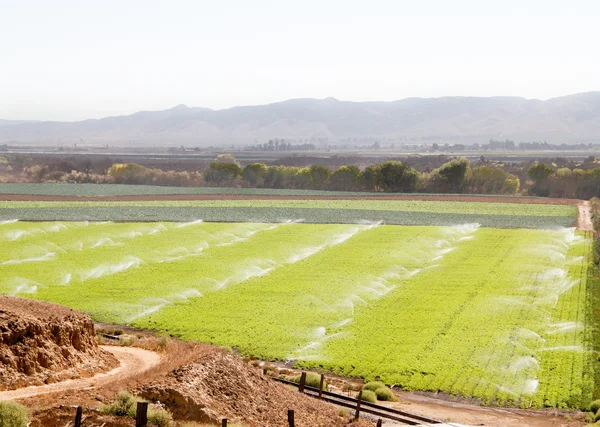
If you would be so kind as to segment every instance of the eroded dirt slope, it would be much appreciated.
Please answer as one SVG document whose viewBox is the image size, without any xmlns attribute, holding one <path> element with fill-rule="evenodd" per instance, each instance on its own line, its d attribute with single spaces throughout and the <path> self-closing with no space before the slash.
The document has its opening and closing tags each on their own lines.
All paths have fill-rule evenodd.
<svg viewBox="0 0 600 427">
<path fill-rule="evenodd" d="M 63 380 L 90 376 L 99 372 L 103 372 L 118 366 L 118 362 L 114 356 L 98 348 L 93 322 L 88 315 L 61 306 L 16 297 L 0 296 L 0 390 L 14 389 L 26 386 L 52 383 Z"/>
<path fill-rule="evenodd" d="M 222 350 L 217 350 L 199 356 L 195 361 L 175 369 L 165 377 L 140 388 L 140 394 L 145 398 L 165 404 L 174 414 L 176 419 L 187 419 L 215 423 L 224 417 L 234 422 L 242 422 L 246 426 L 287 426 L 287 409 L 294 409 L 296 424 L 302 426 L 340 426 L 348 424 L 348 417 L 342 417 L 336 408 L 293 390 L 262 375 L 261 371 L 253 367 L 234 355 Z M 362 420 L 352 425 L 372 425 Z"/>
</svg>

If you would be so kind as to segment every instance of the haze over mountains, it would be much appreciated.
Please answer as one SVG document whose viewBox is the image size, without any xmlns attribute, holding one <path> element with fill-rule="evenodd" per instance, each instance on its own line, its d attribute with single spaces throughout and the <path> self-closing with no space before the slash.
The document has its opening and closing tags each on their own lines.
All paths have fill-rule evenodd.
<svg viewBox="0 0 600 427">
<path fill-rule="evenodd" d="M 53 122 L 0 120 L 0 144 L 25 144 L 48 145 L 77 143 L 87 145 L 110 144 L 210 146 L 208 145 L 251 145 L 277 138 L 291 140 L 325 140 L 332 145 L 343 141 L 351 145 L 361 140 L 378 139 L 383 142 L 404 143 L 484 143 L 492 139 L 510 139 L 517 142 L 546 141 L 550 143 L 600 143 L 600 92 L 587 92 L 543 101 L 513 97 L 473 97 L 409 98 L 392 102 L 351 102 L 332 99 L 296 99 L 260 106 L 247 106 L 218 110 L 203 108 L 192 108 L 182 105 L 163 111 L 143 111 L 130 115 L 87 120 L 76 122 Z"/>
</svg>

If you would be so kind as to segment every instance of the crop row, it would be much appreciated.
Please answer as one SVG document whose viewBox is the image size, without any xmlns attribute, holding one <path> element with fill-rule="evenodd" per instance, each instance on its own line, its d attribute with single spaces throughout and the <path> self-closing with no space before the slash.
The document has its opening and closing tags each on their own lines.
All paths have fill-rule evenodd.
<svg viewBox="0 0 600 427">
<path fill-rule="evenodd" d="M 544 216 L 421 212 L 356 209 L 266 208 L 254 207 L 206 207 L 130 206 L 115 206 L 109 207 L 95 206 L 91 207 L 4 208 L 0 208 L 0 221 L 15 219 L 31 221 L 190 221 L 201 219 L 208 222 L 280 222 L 290 220 L 295 220 L 313 224 L 337 224 L 342 223 L 353 224 L 367 221 L 398 225 L 451 225 L 463 223 L 478 223 L 485 227 L 516 228 L 534 228 L 541 229 L 571 226 L 576 218 L 567 216 Z"/>
<path fill-rule="evenodd" d="M 103 208 L 144 207 L 205 208 L 209 207 L 220 208 L 313 209 L 337 209 L 389 211 L 431 213 L 440 213 L 493 215 L 530 216 L 562 216 L 574 218 L 577 212 L 577 207 L 568 205 L 531 204 L 476 202 L 402 200 L 317 200 L 262 200 L 211 200 L 189 201 L 95 201 L 58 201 L 22 202 L 16 201 L 0 202 L 0 208 L 54 208 L 61 207 L 78 208 L 82 207 L 89 208 L 94 207 Z"/>
<path fill-rule="evenodd" d="M 592 398 L 595 374 L 589 287 L 597 285 L 588 273 L 590 239 L 571 230 L 518 230 L 479 228 L 475 224 L 447 227 L 400 227 L 373 224 L 219 223 L 11 223 L 0 224 L 0 291 L 61 303 L 91 313 L 96 320 L 125 323 L 161 330 L 187 339 L 231 346 L 250 356 L 294 361 L 301 366 L 322 367 L 338 373 L 371 379 L 378 376 L 388 383 L 415 390 L 439 390 L 456 395 L 474 397 L 487 403 L 561 407 L 582 407 Z"/>
<path fill-rule="evenodd" d="M 111 184 L 78 184 L 56 183 L 9 183 L 0 185 L 0 194 L 46 195 L 55 196 L 68 196 L 91 197 L 114 196 L 159 195 L 192 194 L 253 195 L 279 195 L 302 196 L 351 196 L 382 195 L 382 193 L 312 190 L 286 189 L 242 188 L 208 187 L 174 187 L 139 185 Z M 505 197 L 496 195 L 478 195 L 482 198 Z M 420 193 L 409 193 L 413 196 Z M 444 194 L 444 198 L 450 195 Z M 425 195 L 434 195 L 428 193 Z"/>
</svg>

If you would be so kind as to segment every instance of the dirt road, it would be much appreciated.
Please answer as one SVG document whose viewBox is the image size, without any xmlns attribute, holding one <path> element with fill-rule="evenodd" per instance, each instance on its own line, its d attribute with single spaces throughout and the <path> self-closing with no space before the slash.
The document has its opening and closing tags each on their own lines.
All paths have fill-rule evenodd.
<svg viewBox="0 0 600 427">
<path fill-rule="evenodd" d="M 578 218 L 577 225 L 578 223 L 577 229 L 584 231 L 594 231 L 591 216 L 591 209 L 589 201 L 583 201 L 578 204 Z"/>
<path fill-rule="evenodd" d="M 0 392 L 0 401 L 5 400 L 11 400 L 28 398 L 44 394 L 72 390 L 92 389 L 113 382 L 129 378 L 139 374 L 153 367 L 159 363 L 160 357 L 157 353 L 137 348 L 129 347 L 101 346 L 101 348 L 113 354 L 120 362 L 120 366 L 108 372 L 99 374 L 89 378 L 69 380 L 42 386 L 35 386 L 14 390 Z"/>
</svg>

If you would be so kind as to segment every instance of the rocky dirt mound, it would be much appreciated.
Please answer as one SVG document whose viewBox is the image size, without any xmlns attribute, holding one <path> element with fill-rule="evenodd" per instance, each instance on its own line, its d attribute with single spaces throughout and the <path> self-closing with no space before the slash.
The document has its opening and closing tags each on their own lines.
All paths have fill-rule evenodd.
<svg viewBox="0 0 600 427">
<path fill-rule="evenodd" d="M 60 306 L 16 297 L 0 296 L 0 390 L 14 389 L 30 385 L 40 385 L 68 379 L 88 376 L 117 367 L 119 362 L 110 354 L 99 349 L 92 321 L 88 315 Z"/>
<path fill-rule="evenodd" d="M 296 424 L 302 426 L 340 426 L 348 424 L 351 419 L 347 416 L 341 416 L 339 410 L 333 406 L 309 397 L 272 380 L 236 356 L 225 351 L 216 351 L 200 356 L 195 362 L 187 364 L 173 371 L 164 378 L 143 387 L 138 391 L 144 398 L 162 403 L 179 419 L 216 423 L 223 418 L 249 426 L 287 426 L 287 409 L 294 409 Z M 365 421 L 360 421 L 354 426 L 371 425 Z"/>
</svg>

